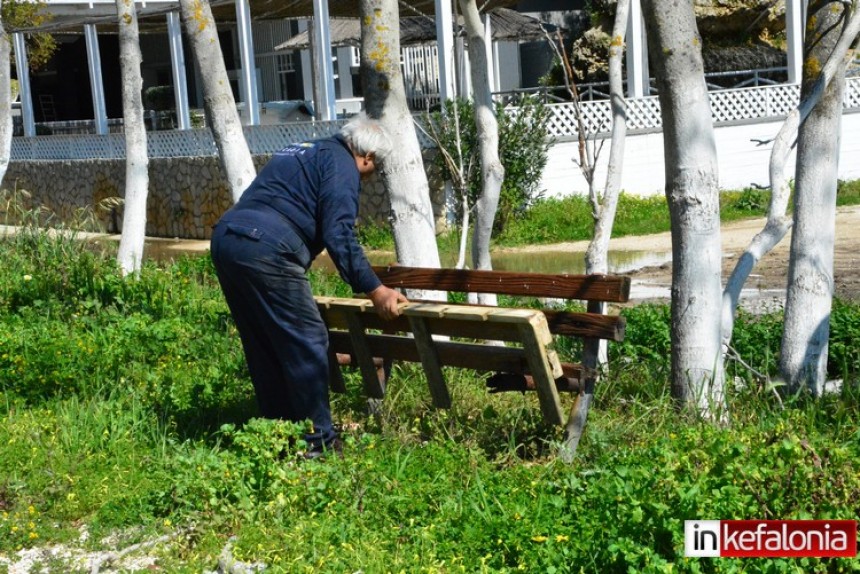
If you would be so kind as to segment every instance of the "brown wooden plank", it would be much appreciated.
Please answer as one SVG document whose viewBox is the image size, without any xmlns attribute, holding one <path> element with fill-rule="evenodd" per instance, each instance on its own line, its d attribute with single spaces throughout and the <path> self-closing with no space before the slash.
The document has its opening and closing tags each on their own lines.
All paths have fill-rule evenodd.
<svg viewBox="0 0 860 574">
<path fill-rule="evenodd" d="M 549 310 L 545 310 L 544 314 L 546 315 L 550 330 L 554 334 L 590 338 L 606 339 L 613 341 L 623 341 L 626 333 L 626 318 L 615 315 L 605 315 L 594 313 L 584 313 Z"/>
<path fill-rule="evenodd" d="M 523 273 L 506 271 L 420 268 L 403 266 L 374 266 L 374 270 L 384 284 L 390 287 L 514 295 L 614 302 L 628 302 L 630 290 L 630 278 L 624 276 Z"/>
<path fill-rule="evenodd" d="M 533 377 L 528 375 L 509 373 L 497 373 L 492 375 L 487 379 L 486 384 L 489 393 L 493 394 L 505 392 L 521 392 L 523 393 L 536 390 L 536 384 Z M 580 390 L 580 380 L 575 378 L 562 376 L 555 379 L 555 384 L 558 392 L 578 393 Z"/>
<path fill-rule="evenodd" d="M 329 362 L 329 387 L 332 392 L 342 393 L 346 392 L 346 387 L 339 364 L 339 360 L 335 352 L 330 347 L 328 352 Z"/>
<path fill-rule="evenodd" d="M 625 335 L 626 320 L 619 316 L 549 310 L 544 310 L 551 333 L 568 336 L 602 338 L 614 341 L 622 341 Z M 518 331 L 515 327 L 493 323 L 491 327 L 486 323 L 461 321 L 454 319 L 428 319 L 428 326 L 434 334 L 476 339 L 493 339 L 507 341 L 518 341 Z M 383 320 L 376 314 L 371 305 L 361 313 L 366 328 L 398 332 L 410 332 L 411 327 L 407 318 L 402 316 L 390 321 Z M 330 327 L 344 329 L 348 328 L 344 313 L 334 305 L 326 306 L 320 302 L 320 310 Z M 492 329 L 492 336 L 487 335 L 488 329 Z"/>
<path fill-rule="evenodd" d="M 532 323 L 519 325 L 521 332 L 523 346 L 526 351 L 531 373 L 535 381 L 542 414 L 547 423 L 555 425 L 561 424 L 563 420 L 563 415 L 557 389 L 554 382 L 555 378 L 562 375 L 562 370 L 554 351 L 548 351 L 540 334 L 541 329 L 548 332 L 546 320 L 542 315 Z"/>
<path fill-rule="evenodd" d="M 513 342 L 519 340 L 519 332 L 515 323 L 482 321 L 474 320 L 470 321 L 464 320 L 457 318 L 427 318 L 427 326 L 433 334 L 473 339 L 489 339 Z M 318 302 L 321 313 L 329 328 L 340 329 L 349 329 L 348 317 L 352 314 L 359 313 L 365 328 L 390 332 L 394 331 L 404 333 L 412 332 L 408 317 L 404 315 L 390 321 L 382 320 L 371 307 L 367 309 L 356 309 L 349 307 L 342 307 L 331 300 L 324 302 Z"/>
<path fill-rule="evenodd" d="M 438 354 L 440 364 L 447 366 L 472 369 L 485 372 L 531 373 L 524 349 L 519 347 L 507 347 L 445 341 L 435 341 L 434 344 Z M 402 336 L 378 334 L 366 334 L 365 339 L 372 355 L 383 360 L 398 360 L 412 362 L 420 362 L 420 356 L 414 339 Z M 352 345 L 349 333 L 342 331 L 331 331 L 329 344 L 336 353 L 348 355 L 352 353 Z"/>
<path fill-rule="evenodd" d="M 379 380 L 378 373 L 373 360 L 373 355 L 368 344 L 364 326 L 361 319 L 357 313 L 348 313 L 347 318 L 349 325 L 348 335 L 351 343 L 352 354 L 358 363 L 367 397 L 381 399 L 385 396 L 383 382 Z"/>
<path fill-rule="evenodd" d="M 429 388 L 434 405 L 438 408 L 450 408 L 451 400 L 442 370 L 438 351 L 430 331 L 427 326 L 425 318 L 412 316 L 409 318 L 415 342 L 428 383 Z"/>
</svg>

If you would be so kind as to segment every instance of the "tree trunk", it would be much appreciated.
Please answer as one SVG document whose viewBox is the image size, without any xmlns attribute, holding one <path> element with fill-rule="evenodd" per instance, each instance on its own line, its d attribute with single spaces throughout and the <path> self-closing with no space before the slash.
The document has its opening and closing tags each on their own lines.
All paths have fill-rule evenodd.
<svg viewBox="0 0 860 574">
<path fill-rule="evenodd" d="M 126 154 L 126 167 L 123 222 L 121 239 L 118 250 L 118 262 L 123 274 L 138 273 L 143 259 L 146 222 L 146 206 L 148 190 L 148 163 L 147 140 L 143 114 L 141 65 L 142 59 L 139 41 L 139 33 L 134 1 L 128 0 L 116 0 L 118 20 L 120 57 Z"/>
<path fill-rule="evenodd" d="M 618 0 L 616 7 L 616 14 L 609 52 L 609 85 L 612 114 L 612 127 L 610 149 L 605 187 L 599 211 L 596 215 L 594 236 L 589 244 L 585 257 L 586 273 L 608 273 L 608 248 L 617 207 L 623 162 L 626 133 L 626 103 L 623 93 L 624 87 L 623 70 L 624 46 L 629 10 L 629 0 Z"/>
<path fill-rule="evenodd" d="M 806 121 L 811 111 L 815 108 L 834 78 L 844 76 L 844 60 L 860 30 L 860 11 L 855 10 L 841 32 L 841 36 L 815 81 L 804 93 L 800 103 L 788 116 L 774 140 L 769 169 L 771 196 L 765 228 L 753 238 L 745 252 L 741 256 L 726 284 L 723 296 L 722 324 L 723 353 L 724 361 L 731 341 L 735 317 L 742 288 L 758 261 L 783 239 L 793 225 L 792 216 L 786 215 L 791 193 L 791 181 L 786 166 L 796 142 L 799 125 Z"/>
<path fill-rule="evenodd" d="M 7 169 L 11 154 L 11 145 L 13 130 L 13 126 L 11 110 L 11 48 L 9 36 L 5 30 L 1 14 L 0 17 L 0 182 L 2 182 Z"/>
<path fill-rule="evenodd" d="M 833 259 L 838 159 L 844 82 L 845 60 L 840 58 L 840 65 L 818 104 L 799 128 L 797 157 L 794 220 L 790 254 L 784 328 L 779 369 L 791 393 L 807 388 L 817 396 L 823 392 L 826 375 L 830 316 L 833 294 Z M 840 37 L 841 22 L 849 16 L 843 5 L 826 3 L 810 14 L 805 41 L 807 48 L 803 67 L 802 96 L 809 95 L 821 73 L 821 64 L 833 52 Z"/>
<path fill-rule="evenodd" d="M 587 274 L 608 274 L 608 249 L 619 197 L 626 131 L 626 103 L 623 93 L 624 85 L 622 71 L 625 38 L 629 8 L 629 0 L 618 0 L 609 53 L 609 84 L 613 123 L 606 182 L 602 202 L 597 202 L 597 198 L 593 198 L 593 204 L 599 205 L 599 212 L 595 214 L 595 230 L 585 255 L 585 270 Z M 584 429 L 598 378 L 608 362 L 607 341 L 600 339 L 586 339 L 583 348 L 583 364 L 586 373 L 583 388 L 575 402 L 566 426 L 566 436 L 562 454 L 564 460 L 571 461 L 575 454 Z M 588 302 L 588 312 L 604 314 L 606 310 L 604 302 Z"/>
<path fill-rule="evenodd" d="M 423 160 L 412 116 L 408 107 L 400 64 L 399 14 L 396 0 L 360 0 L 361 31 L 361 73 L 367 113 L 370 117 L 379 118 L 391 138 L 394 151 L 383 163 L 381 174 L 391 205 L 391 219 L 398 261 L 404 265 L 439 268 L 440 262 L 435 236 L 435 222 Z"/>
<path fill-rule="evenodd" d="M 257 174 L 244 134 L 227 73 L 218 37 L 217 30 L 208 0 L 180 0 L 180 10 L 186 32 L 191 42 L 191 48 L 198 63 L 203 88 L 205 113 L 217 147 L 221 164 L 235 203 Z"/>
<path fill-rule="evenodd" d="M 672 393 L 678 401 L 707 417 L 721 419 L 724 415 L 724 375 L 721 361 L 720 344 L 721 256 L 717 159 L 708 95 L 704 77 L 700 38 L 691 3 L 678 3 L 671 0 L 645 0 L 642 5 L 648 33 L 651 59 L 655 69 L 662 112 L 665 155 L 666 193 L 671 219 L 673 265 L 671 342 L 672 346 Z"/>
<path fill-rule="evenodd" d="M 493 269 L 490 254 L 490 241 L 504 176 L 504 169 L 499 158 L 499 142 L 498 125 L 490 90 L 488 74 L 487 43 L 492 40 L 484 37 L 484 30 L 475 0 L 460 0 L 468 42 L 475 119 L 479 146 L 482 188 L 476 204 L 476 218 L 472 246 L 472 258 L 474 268 L 488 270 Z"/>
</svg>

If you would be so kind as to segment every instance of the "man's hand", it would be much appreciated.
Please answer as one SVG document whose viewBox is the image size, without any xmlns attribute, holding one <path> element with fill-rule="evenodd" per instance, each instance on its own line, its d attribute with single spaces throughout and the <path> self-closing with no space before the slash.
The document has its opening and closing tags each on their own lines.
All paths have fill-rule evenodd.
<svg viewBox="0 0 860 574">
<path fill-rule="evenodd" d="M 398 291 L 385 286 L 381 285 L 367 294 L 371 300 L 378 314 L 385 320 L 392 320 L 400 315 L 399 304 L 408 302 L 405 296 Z"/>
</svg>

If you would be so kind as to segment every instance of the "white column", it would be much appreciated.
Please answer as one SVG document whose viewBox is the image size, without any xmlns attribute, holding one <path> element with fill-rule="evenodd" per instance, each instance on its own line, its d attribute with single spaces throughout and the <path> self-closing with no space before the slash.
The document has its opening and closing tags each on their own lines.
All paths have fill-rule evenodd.
<svg viewBox="0 0 860 574">
<path fill-rule="evenodd" d="M 498 74 L 497 63 L 495 59 L 494 43 L 492 39 L 492 26 L 490 13 L 486 13 L 483 17 L 486 58 L 487 64 L 488 84 L 490 92 L 498 91 Z"/>
<path fill-rule="evenodd" d="M 354 95 L 351 71 L 351 48 L 345 47 L 336 49 L 337 59 L 336 57 L 337 76 L 340 89 L 340 96 L 342 99 L 354 97 Z"/>
<path fill-rule="evenodd" d="M 458 85 L 457 94 L 467 99 L 472 93 L 470 69 L 470 61 L 467 48 L 463 37 L 458 37 L 455 41 L 455 48 L 457 59 L 457 75 Z"/>
<path fill-rule="evenodd" d="M 302 75 L 302 84 L 304 101 L 313 102 L 313 93 L 312 56 L 310 49 L 300 50 L 300 56 Z M 298 27 L 299 32 L 307 32 L 309 39 L 309 45 L 311 40 L 312 30 L 309 30 L 309 20 L 299 20 Z"/>
<path fill-rule="evenodd" d="M 627 98 L 640 98 L 650 95 L 649 71 L 648 62 L 647 41 L 641 9 L 640 0 L 630 0 L 630 5 L 628 25 L 626 38 Z"/>
<path fill-rule="evenodd" d="M 187 83 L 180 17 L 178 12 L 169 12 L 167 15 L 168 37 L 170 49 L 172 74 L 174 85 L 174 91 L 177 121 L 179 129 L 183 130 L 191 128 Z"/>
<path fill-rule="evenodd" d="M 453 21 L 451 0 L 435 0 L 436 24 L 439 67 L 439 80 L 440 100 L 443 104 L 447 99 L 453 99 L 456 95 L 454 67 L 455 63 L 454 56 Z"/>
<path fill-rule="evenodd" d="M 803 52 L 803 40 L 805 23 L 806 7 L 806 0 L 786 0 L 786 15 L 787 56 L 788 74 L 788 83 L 792 84 L 796 84 L 800 82 L 802 78 Z"/>
<path fill-rule="evenodd" d="M 92 97 L 93 101 L 94 117 L 96 128 L 96 133 L 100 135 L 104 135 L 108 133 L 106 111 L 100 56 L 97 33 L 95 25 L 87 23 L 84 27 Z"/>
<path fill-rule="evenodd" d="M 260 125 L 259 101 L 256 77 L 256 71 L 249 2 L 248 0 L 236 0 L 237 28 L 241 65 L 241 91 L 244 96 L 246 111 L 247 125 Z"/>
<path fill-rule="evenodd" d="M 492 66 L 494 82 L 491 89 L 495 92 L 501 91 L 501 71 L 499 63 L 499 43 L 493 40 L 492 45 Z"/>
<path fill-rule="evenodd" d="M 317 79 L 319 86 L 320 102 L 313 102 L 321 120 L 335 120 L 337 116 L 336 112 L 331 43 L 329 23 L 329 17 L 327 0 L 314 0 L 314 18 L 313 22 L 316 56 L 319 67 L 320 73 Z"/>
<path fill-rule="evenodd" d="M 22 33 L 13 33 L 19 90 L 19 96 L 21 105 L 24 134 L 27 138 L 35 135 L 35 127 L 32 95 L 29 78 L 29 69 L 25 39 Z"/>
</svg>

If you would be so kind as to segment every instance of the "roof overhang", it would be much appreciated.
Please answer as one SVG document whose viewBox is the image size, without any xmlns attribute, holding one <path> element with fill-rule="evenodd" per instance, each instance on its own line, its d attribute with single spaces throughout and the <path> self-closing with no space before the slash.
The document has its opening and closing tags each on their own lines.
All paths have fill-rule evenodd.
<svg viewBox="0 0 860 574">
<path fill-rule="evenodd" d="M 543 24 L 537 19 L 506 8 L 498 7 L 489 11 L 493 41 L 526 42 L 545 38 L 543 28 L 552 33 L 557 27 L 549 24 Z M 400 42 L 402 46 L 429 44 L 435 44 L 437 40 L 437 33 L 435 21 L 432 17 L 401 17 L 400 22 Z M 330 23 L 331 46 L 336 47 L 351 46 L 357 48 L 360 44 L 360 22 L 356 17 L 346 19 L 332 19 Z M 308 32 L 304 31 L 295 35 L 285 42 L 274 47 L 276 51 L 287 51 L 308 49 L 310 41 Z M 454 32 L 463 35 L 462 18 L 461 23 Z"/>
<path fill-rule="evenodd" d="M 86 24 L 101 24 L 114 27 L 116 18 L 116 0 L 44 0 L 46 11 L 52 14 L 53 18 L 36 28 L 23 28 L 11 31 L 78 32 Z M 257 20 L 276 19 L 307 19 L 313 17 L 313 0 L 249 0 L 251 18 Z M 142 30 L 153 27 L 165 28 L 164 16 L 169 12 L 179 10 L 179 2 L 175 0 L 136 0 L 139 24 Z M 400 16 L 421 16 L 435 18 L 435 0 L 399 0 Z M 359 14 L 359 0 L 328 0 L 329 18 L 357 18 Z M 235 0 L 211 0 L 210 4 L 217 24 L 236 22 Z M 480 10 L 484 11 L 499 7 L 508 7 L 517 4 L 516 0 L 486 0 L 478 3 Z"/>
</svg>

